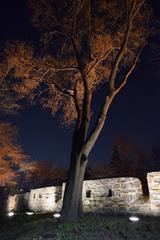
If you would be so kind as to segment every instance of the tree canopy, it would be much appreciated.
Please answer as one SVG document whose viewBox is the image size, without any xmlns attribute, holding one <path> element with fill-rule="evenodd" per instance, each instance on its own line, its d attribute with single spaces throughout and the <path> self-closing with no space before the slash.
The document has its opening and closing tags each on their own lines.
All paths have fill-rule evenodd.
<svg viewBox="0 0 160 240">
<path fill-rule="evenodd" d="M 16 183 L 16 179 L 23 170 L 24 172 L 24 162 L 27 158 L 27 157 L 22 148 L 18 143 L 17 138 L 17 128 L 12 125 L 8 123 L 6 123 L 0 122 L 0 185 L 3 186 Z"/>
<path fill-rule="evenodd" d="M 70 124 L 78 118 L 81 113 L 83 107 L 86 108 L 85 115 L 91 116 L 91 98 L 98 86 L 107 82 L 106 91 L 113 89 L 117 92 L 123 87 L 136 64 L 140 53 L 147 41 L 146 39 L 149 34 L 148 28 L 150 12 L 147 7 L 144 1 L 119 1 L 115 0 L 109 1 L 91 1 L 56 1 L 48 0 L 32 1 L 28 3 L 32 14 L 32 23 L 40 31 L 40 38 L 39 47 L 35 49 L 34 47 L 23 42 L 9 43 L 5 51 L 6 61 L 8 67 L 7 70 L 14 69 L 14 76 L 19 79 L 14 89 L 22 96 L 29 97 L 32 103 L 38 102 L 45 108 L 50 109 L 53 114 L 63 109 L 63 122 Z"/>
</svg>

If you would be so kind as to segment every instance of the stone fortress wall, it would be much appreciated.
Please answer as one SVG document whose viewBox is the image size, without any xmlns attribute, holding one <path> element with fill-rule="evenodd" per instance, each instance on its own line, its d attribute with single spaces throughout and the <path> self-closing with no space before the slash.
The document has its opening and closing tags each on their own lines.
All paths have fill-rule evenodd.
<svg viewBox="0 0 160 240">
<path fill-rule="evenodd" d="M 159 213 L 160 216 L 160 172 L 150 172 L 152 173 L 148 173 L 147 177 L 149 189 L 150 194 L 149 203 L 151 212 L 153 212 L 155 216 L 156 215 Z"/>
<path fill-rule="evenodd" d="M 128 178 L 123 177 L 121 178 L 116 178 L 87 181 L 84 182 L 83 192 L 83 196 L 84 210 L 87 211 L 102 212 L 107 211 L 111 212 L 126 211 L 132 204 L 135 201 L 142 195 L 142 191 L 141 182 L 137 179 L 132 177 Z"/>
<path fill-rule="evenodd" d="M 138 213 L 148 215 L 160 215 L 160 172 L 152 172 L 147 175 L 149 190 L 150 194 L 149 199 L 143 196 L 141 183 L 139 179 L 131 177 L 110 178 L 95 180 L 90 180 L 84 181 L 83 186 L 83 203 L 85 212 L 112 213 L 116 214 L 119 213 Z M 13 196 L 9 196 L 7 202 L 7 212 L 14 210 L 15 211 L 25 211 L 30 210 L 36 212 L 59 212 L 61 208 L 64 190 L 65 188 L 65 183 L 61 186 L 55 186 L 33 189 L 27 193 L 20 193 Z"/>
</svg>

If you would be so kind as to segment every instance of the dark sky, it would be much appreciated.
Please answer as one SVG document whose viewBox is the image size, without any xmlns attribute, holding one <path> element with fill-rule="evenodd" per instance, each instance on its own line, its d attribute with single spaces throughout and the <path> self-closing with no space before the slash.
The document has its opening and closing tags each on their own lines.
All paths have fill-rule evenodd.
<svg viewBox="0 0 160 240">
<path fill-rule="evenodd" d="M 146 149 L 150 149 L 152 145 L 160 141 L 160 70 L 158 73 L 158 66 L 156 67 L 149 61 L 151 54 L 147 52 L 147 48 L 136 70 L 130 79 L 127 85 L 116 98 L 110 110 L 106 124 L 95 147 L 90 156 L 90 160 L 96 162 L 105 162 L 110 159 L 112 144 L 116 136 L 120 135 L 124 135 L 128 137 L 138 144 L 143 145 Z M 69 156 L 71 143 L 72 129 L 67 129 L 58 122 L 57 117 L 53 118 L 49 112 L 45 112 L 39 107 L 30 107 L 28 106 L 20 112 L 19 116 L 6 118 L 16 124 L 20 130 L 20 141 L 23 146 L 26 153 L 30 155 L 32 159 L 39 160 L 52 160 L 59 164 L 67 164 L 69 160 Z M 1 45 L 5 40 L 12 39 L 29 39 L 36 38 L 36 34 L 29 21 L 28 12 L 23 0 L 1 0 L 0 7 L 0 39 Z M 103 91 L 97 92 L 96 97 L 93 103 L 95 112 L 98 108 L 103 96 Z M 160 3 L 155 1 L 156 10 Z"/>
</svg>

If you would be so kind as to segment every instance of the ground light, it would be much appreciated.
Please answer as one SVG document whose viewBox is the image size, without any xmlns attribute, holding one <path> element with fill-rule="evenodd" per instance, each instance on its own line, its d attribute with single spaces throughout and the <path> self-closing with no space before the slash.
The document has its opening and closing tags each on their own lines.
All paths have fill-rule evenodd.
<svg viewBox="0 0 160 240">
<path fill-rule="evenodd" d="M 10 212 L 6 214 L 9 216 L 10 217 L 14 216 L 14 212 Z"/>
<path fill-rule="evenodd" d="M 26 212 L 27 215 L 33 215 L 35 213 L 33 212 Z"/>
<path fill-rule="evenodd" d="M 129 220 L 135 222 L 139 221 L 139 218 L 135 216 L 131 216 L 130 218 L 129 216 Z"/>
<path fill-rule="evenodd" d="M 60 213 L 56 213 L 52 215 L 55 217 L 56 218 L 60 218 Z"/>
</svg>

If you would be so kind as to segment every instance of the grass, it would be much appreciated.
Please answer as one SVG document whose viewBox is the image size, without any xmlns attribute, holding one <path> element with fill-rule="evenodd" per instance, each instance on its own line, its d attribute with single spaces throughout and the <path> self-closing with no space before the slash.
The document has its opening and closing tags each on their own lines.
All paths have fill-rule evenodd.
<svg viewBox="0 0 160 240">
<path fill-rule="evenodd" d="M 52 214 L 45 214 L 41 215 L 36 215 L 28 216 L 22 215 L 14 216 L 9 218 L 4 216 L 0 218 L 0 239 L 7 240 L 41 240 L 45 239 L 52 240 L 121 240 L 125 239 L 132 240 L 160 240 L 160 226 L 159 224 L 160 218 L 148 217 L 140 217 L 140 221 L 135 223 L 129 221 L 128 216 L 109 216 L 89 214 L 85 215 L 85 217 L 76 223 L 60 222 L 53 218 Z"/>
</svg>

